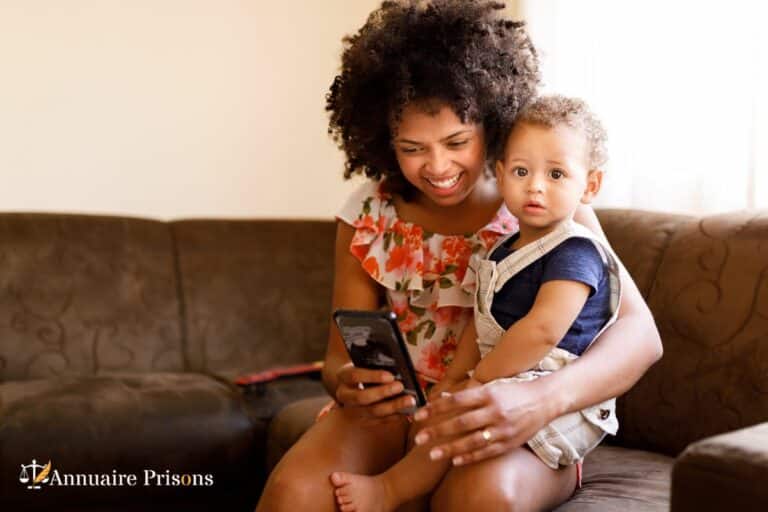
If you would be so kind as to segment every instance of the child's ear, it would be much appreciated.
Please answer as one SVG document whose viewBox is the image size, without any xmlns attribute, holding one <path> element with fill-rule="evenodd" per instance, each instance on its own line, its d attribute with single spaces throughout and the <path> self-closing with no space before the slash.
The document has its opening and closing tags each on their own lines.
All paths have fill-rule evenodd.
<svg viewBox="0 0 768 512">
<path fill-rule="evenodd" d="M 590 204 L 601 188 L 604 171 L 597 169 L 588 171 L 586 187 L 581 199 L 581 203 L 586 204 Z"/>
<path fill-rule="evenodd" d="M 504 164 L 502 160 L 497 160 L 496 162 L 495 169 L 497 181 L 501 182 L 503 178 Z"/>
</svg>

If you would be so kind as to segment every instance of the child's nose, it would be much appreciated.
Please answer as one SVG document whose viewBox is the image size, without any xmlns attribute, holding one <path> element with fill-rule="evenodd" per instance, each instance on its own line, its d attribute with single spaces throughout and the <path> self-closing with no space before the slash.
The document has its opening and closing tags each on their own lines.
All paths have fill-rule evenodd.
<svg viewBox="0 0 768 512">
<path fill-rule="evenodd" d="M 534 175 L 532 175 L 528 181 L 528 192 L 542 192 L 544 188 L 544 180 Z"/>
</svg>

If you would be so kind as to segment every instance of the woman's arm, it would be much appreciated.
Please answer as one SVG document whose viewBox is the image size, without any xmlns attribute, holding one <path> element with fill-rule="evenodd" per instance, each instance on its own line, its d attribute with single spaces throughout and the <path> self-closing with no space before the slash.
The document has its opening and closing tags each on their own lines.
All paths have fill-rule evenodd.
<svg viewBox="0 0 768 512">
<path fill-rule="evenodd" d="M 370 412 L 375 416 L 387 416 L 397 411 L 414 405 L 412 397 L 404 396 L 394 400 L 385 400 L 402 392 L 404 386 L 399 382 L 395 382 L 391 372 L 355 368 L 352 364 L 336 325 L 331 321 L 322 379 L 327 392 L 343 405 L 360 406 L 370 406 Z M 350 243 L 354 234 L 354 228 L 339 220 L 337 227 L 335 250 L 333 303 L 333 309 L 349 309 L 376 310 L 379 304 L 378 284 L 365 272 L 360 263 L 349 251 Z M 364 383 L 371 384 L 389 384 L 367 387 L 361 390 L 359 385 Z"/>
<path fill-rule="evenodd" d="M 629 390 L 663 354 L 661 339 L 650 311 L 639 290 L 625 268 L 621 265 L 622 298 L 617 321 L 604 332 L 587 352 L 577 361 L 552 375 L 550 384 L 559 391 L 558 395 L 559 407 L 564 413 L 574 411 L 622 394 Z M 583 204 L 576 212 L 575 220 L 605 239 L 604 233 L 592 208 Z M 581 390 L 571 389 L 576 381 Z"/>
</svg>

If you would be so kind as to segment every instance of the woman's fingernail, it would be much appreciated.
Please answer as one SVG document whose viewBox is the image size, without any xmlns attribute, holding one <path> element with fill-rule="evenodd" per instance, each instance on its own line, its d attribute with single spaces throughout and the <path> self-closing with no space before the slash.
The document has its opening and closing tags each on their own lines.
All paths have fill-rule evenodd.
<svg viewBox="0 0 768 512">
<path fill-rule="evenodd" d="M 390 386 L 389 390 L 394 393 L 396 393 L 402 391 L 402 385 L 398 382 Z"/>
<path fill-rule="evenodd" d="M 463 460 L 464 459 L 460 456 L 457 456 L 452 459 L 453 466 L 454 465 L 458 465 L 462 464 Z"/>
<path fill-rule="evenodd" d="M 394 376 L 391 374 L 389 373 L 385 373 L 383 378 L 383 382 L 386 383 L 392 382 L 394 380 Z"/>
<path fill-rule="evenodd" d="M 417 435 L 414 439 L 414 441 L 417 445 L 421 445 L 425 443 L 428 439 L 428 435 L 427 434 L 422 432 Z"/>
<path fill-rule="evenodd" d="M 426 411 L 424 409 L 420 409 L 415 413 L 414 417 L 416 421 L 420 421 L 426 419 L 428 415 Z"/>
<path fill-rule="evenodd" d="M 442 458 L 443 454 L 442 450 L 438 448 L 434 448 L 429 452 L 429 456 L 431 460 L 437 460 L 441 458 Z"/>
</svg>

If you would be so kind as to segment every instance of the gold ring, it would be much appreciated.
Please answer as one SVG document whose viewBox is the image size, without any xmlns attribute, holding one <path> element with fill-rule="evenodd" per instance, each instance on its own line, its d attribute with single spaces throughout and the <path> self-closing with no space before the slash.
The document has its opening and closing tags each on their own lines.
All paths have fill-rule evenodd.
<svg viewBox="0 0 768 512">
<path fill-rule="evenodd" d="M 485 428 L 481 433 L 483 438 L 486 442 L 487 444 L 491 444 L 492 442 L 492 435 L 489 429 Z"/>
</svg>

